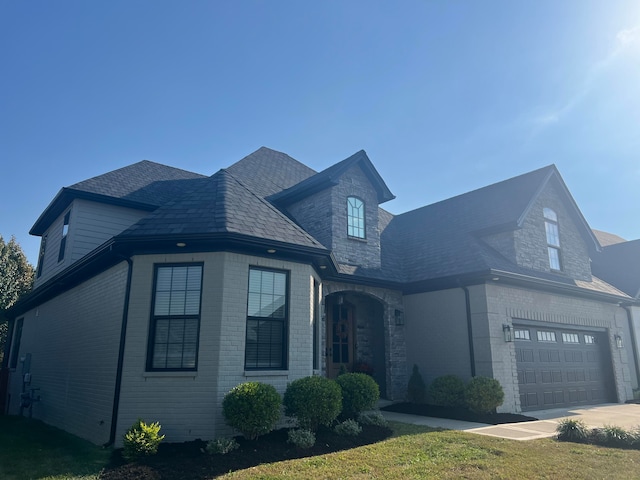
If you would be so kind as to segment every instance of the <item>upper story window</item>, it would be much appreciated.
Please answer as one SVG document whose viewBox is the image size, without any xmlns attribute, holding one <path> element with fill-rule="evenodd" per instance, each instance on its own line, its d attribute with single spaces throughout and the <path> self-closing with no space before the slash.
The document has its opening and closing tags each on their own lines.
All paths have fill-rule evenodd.
<svg viewBox="0 0 640 480">
<path fill-rule="evenodd" d="M 63 261 L 65 253 L 67 236 L 69 228 L 70 212 L 69 210 L 65 215 L 63 220 L 63 224 L 62 233 L 59 252 L 58 258 L 58 262 Z"/>
<path fill-rule="evenodd" d="M 41 244 L 39 253 L 37 270 L 36 275 L 37 279 L 41 276 L 43 269 L 44 260 L 45 256 L 47 239 L 47 235 L 43 235 L 41 240 Z"/>
<path fill-rule="evenodd" d="M 186 265 L 164 265 L 156 266 L 151 323 L 148 349 L 147 370 L 196 370 L 199 333 L 202 280 L 202 264 L 188 264 Z"/>
<path fill-rule="evenodd" d="M 347 197 L 347 210 L 348 232 L 348 236 L 362 239 L 366 238 L 365 233 L 365 205 L 363 201 L 356 197 Z"/>
<path fill-rule="evenodd" d="M 551 270 L 561 271 L 562 269 L 560 250 L 560 245 L 558 224 L 558 220 L 556 212 L 549 208 L 543 208 L 543 214 L 545 221 L 545 227 L 548 250 L 549 263 Z"/>
<path fill-rule="evenodd" d="M 265 369 L 287 369 L 288 311 L 288 272 L 284 271 L 272 270 L 251 267 L 249 273 L 245 358 L 245 366 L 246 370 Z"/>
</svg>

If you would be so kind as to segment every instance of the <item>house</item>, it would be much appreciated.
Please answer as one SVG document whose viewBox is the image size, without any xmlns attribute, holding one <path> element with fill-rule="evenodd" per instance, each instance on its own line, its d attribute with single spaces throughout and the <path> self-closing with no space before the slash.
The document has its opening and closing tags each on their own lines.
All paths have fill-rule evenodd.
<svg viewBox="0 0 640 480">
<path fill-rule="evenodd" d="M 637 377 L 636 363 L 629 361 L 629 324 L 624 306 L 636 300 L 592 274 L 590 260 L 601 248 L 554 165 L 397 216 L 379 206 L 395 198 L 363 150 L 318 173 L 285 154 L 263 147 L 231 166 L 207 177 L 145 160 L 62 189 L 37 220 L 30 233 L 43 237 L 34 291 L 9 311 L 11 330 L 3 367 L 10 380 L 1 395 L 8 413 L 30 415 L 99 444 L 118 443 L 124 431 L 139 417 L 161 423 L 169 441 L 208 439 L 229 433 L 220 410 L 223 397 L 233 386 L 246 381 L 270 382 L 282 393 L 291 380 L 315 374 L 335 377 L 343 365 L 350 369 L 366 365 L 388 400 L 404 400 L 410 368 L 416 363 L 428 382 L 443 374 L 456 374 L 466 379 L 480 375 L 498 378 L 506 393 L 501 411 L 519 412 L 553 407 L 624 401 L 632 397 L 632 379 Z"/>
<path fill-rule="evenodd" d="M 640 325 L 640 306 L 638 302 L 640 298 L 640 240 L 627 241 L 613 234 L 595 231 L 599 239 L 604 236 L 605 240 L 600 242 L 603 247 L 593 258 L 592 267 L 594 274 L 616 287 L 634 299 L 634 303 L 630 302 L 621 304 L 626 308 L 631 335 L 628 349 L 629 361 L 635 365 L 636 371 L 640 371 L 639 355 Z M 632 377 L 632 385 L 634 389 L 640 388 L 638 377 Z"/>
</svg>

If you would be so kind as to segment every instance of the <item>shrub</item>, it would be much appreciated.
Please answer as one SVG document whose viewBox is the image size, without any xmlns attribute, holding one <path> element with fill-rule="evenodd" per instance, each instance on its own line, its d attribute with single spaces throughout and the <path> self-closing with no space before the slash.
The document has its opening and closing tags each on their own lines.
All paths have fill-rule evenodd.
<svg viewBox="0 0 640 480">
<path fill-rule="evenodd" d="M 315 445 L 316 439 L 315 434 L 311 431 L 307 429 L 291 429 L 288 433 L 288 443 L 290 443 L 301 449 L 307 449 L 312 447 Z"/>
<path fill-rule="evenodd" d="M 465 403 L 464 395 L 465 387 L 464 381 L 459 377 L 455 375 L 445 375 L 436 378 L 431 384 L 428 389 L 428 395 L 432 404 L 448 407 L 456 407 L 463 406 Z"/>
<path fill-rule="evenodd" d="M 379 399 L 379 387 L 372 377 L 363 373 L 348 373 L 337 377 L 336 382 L 340 386 L 342 393 L 342 417 L 347 418 L 356 418 L 359 413 L 375 408 Z"/>
<path fill-rule="evenodd" d="M 206 446 L 206 452 L 212 455 L 215 454 L 220 454 L 224 455 L 240 447 L 237 441 L 233 438 L 221 438 L 213 440 L 209 441 Z"/>
<path fill-rule="evenodd" d="M 504 397 L 504 392 L 499 382 L 492 378 L 479 376 L 471 379 L 465 389 L 464 396 L 467 407 L 472 411 L 476 413 L 490 413 L 503 403 Z"/>
<path fill-rule="evenodd" d="M 423 379 L 416 364 L 414 364 L 412 372 L 408 384 L 407 397 L 409 402 L 417 404 L 425 403 L 426 393 L 426 387 Z"/>
<path fill-rule="evenodd" d="M 355 436 L 359 435 L 362 431 L 361 427 L 354 419 L 348 419 L 343 422 L 335 426 L 334 431 L 337 434 L 343 436 Z"/>
<path fill-rule="evenodd" d="M 582 443 L 588 440 L 590 431 L 586 425 L 582 420 L 570 419 L 561 419 L 556 428 L 556 438 L 561 441 L 565 441 Z"/>
<path fill-rule="evenodd" d="M 599 445 L 618 448 L 632 447 L 633 441 L 633 436 L 622 427 L 611 425 L 606 425 L 603 427 L 598 429 L 596 436 Z"/>
<path fill-rule="evenodd" d="M 161 427 L 158 422 L 147 424 L 139 418 L 123 436 L 123 457 L 128 461 L 133 461 L 141 457 L 156 454 L 160 443 L 166 436 L 159 434 Z"/>
<path fill-rule="evenodd" d="M 245 438 L 252 440 L 263 434 L 267 433 L 274 428 L 281 415 L 281 397 L 273 386 L 258 382 L 247 382 L 238 385 L 226 394 L 223 401 L 223 413 L 227 423 L 241 432 Z"/>
<path fill-rule="evenodd" d="M 365 412 L 361 413 L 358 417 L 358 422 L 362 425 L 372 425 L 376 426 L 385 427 L 389 424 L 380 411 L 372 411 L 370 412 Z"/>
<path fill-rule="evenodd" d="M 342 396 L 341 389 L 335 381 L 319 376 L 311 376 L 295 380 L 288 385 L 284 395 L 285 414 L 297 418 L 300 427 L 314 431 L 321 425 L 329 426 L 335 420 L 342 410 Z"/>
</svg>

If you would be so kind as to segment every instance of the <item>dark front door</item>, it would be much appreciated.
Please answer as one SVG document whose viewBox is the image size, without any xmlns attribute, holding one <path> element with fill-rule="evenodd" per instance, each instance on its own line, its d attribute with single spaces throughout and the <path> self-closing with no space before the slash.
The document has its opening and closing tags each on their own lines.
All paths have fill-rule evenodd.
<svg viewBox="0 0 640 480">
<path fill-rule="evenodd" d="M 341 304 L 335 303 L 330 307 L 327 325 L 327 342 L 328 346 L 327 357 L 327 371 L 329 379 L 337 377 L 342 366 L 348 371 L 352 370 L 353 363 L 354 343 L 354 310 L 353 306 L 345 302 Z"/>
</svg>

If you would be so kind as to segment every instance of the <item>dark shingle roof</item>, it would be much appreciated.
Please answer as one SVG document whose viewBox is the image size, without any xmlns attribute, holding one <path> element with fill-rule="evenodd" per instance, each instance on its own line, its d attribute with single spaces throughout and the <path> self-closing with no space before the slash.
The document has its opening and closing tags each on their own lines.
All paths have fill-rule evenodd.
<svg viewBox="0 0 640 480">
<path fill-rule="evenodd" d="M 633 297 L 640 298 L 640 239 L 613 244 L 605 247 L 604 247 L 600 253 L 595 255 L 592 259 L 592 266 L 593 272 L 601 278 Z"/>
<path fill-rule="evenodd" d="M 195 173 L 145 160 L 77 183 L 62 189 L 37 220 L 30 231 L 31 235 L 42 235 L 50 225 L 75 198 L 88 198 L 92 200 L 132 207 L 153 209 L 190 189 L 190 182 L 195 179 L 206 178 L 205 176 Z"/>
<path fill-rule="evenodd" d="M 346 159 L 331 166 L 321 172 L 309 177 L 298 183 L 271 196 L 270 200 L 276 203 L 284 205 L 300 199 L 324 189 L 337 184 L 339 177 L 356 164 L 359 164 L 371 182 L 377 192 L 379 204 L 396 198 L 391 192 L 370 161 L 363 149 Z"/>
<path fill-rule="evenodd" d="M 253 192 L 226 170 L 222 170 L 206 180 L 199 180 L 199 186 L 191 192 L 162 206 L 145 218 L 122 233 L 119 238 L 124 239 L 132 237 L 148 236 L 152 237 L 195 234 L 205 236 L 209 234 L 232 233 L 263 240 L 269 240 L 299 246 L 325 250 L 323 246 L 300 227 L 269 203 Z"/>
<path fill-rule="evenodd" d="M 598 230 L 592 229 L 593 232 L 602 247 L 604 247 L 624 242 L 626 242 L 625 239 L 617 235 L 611 233 Z"/>
<path fill-rule="evenodd" d="M 254 193 L 263 197 L 269 196 L 295 185 L 316 174 L 316 171 L 285 154 L 265 147 L 261 148 L 227 168 L 227 171 L 243 182 Z"/>
</svg>

